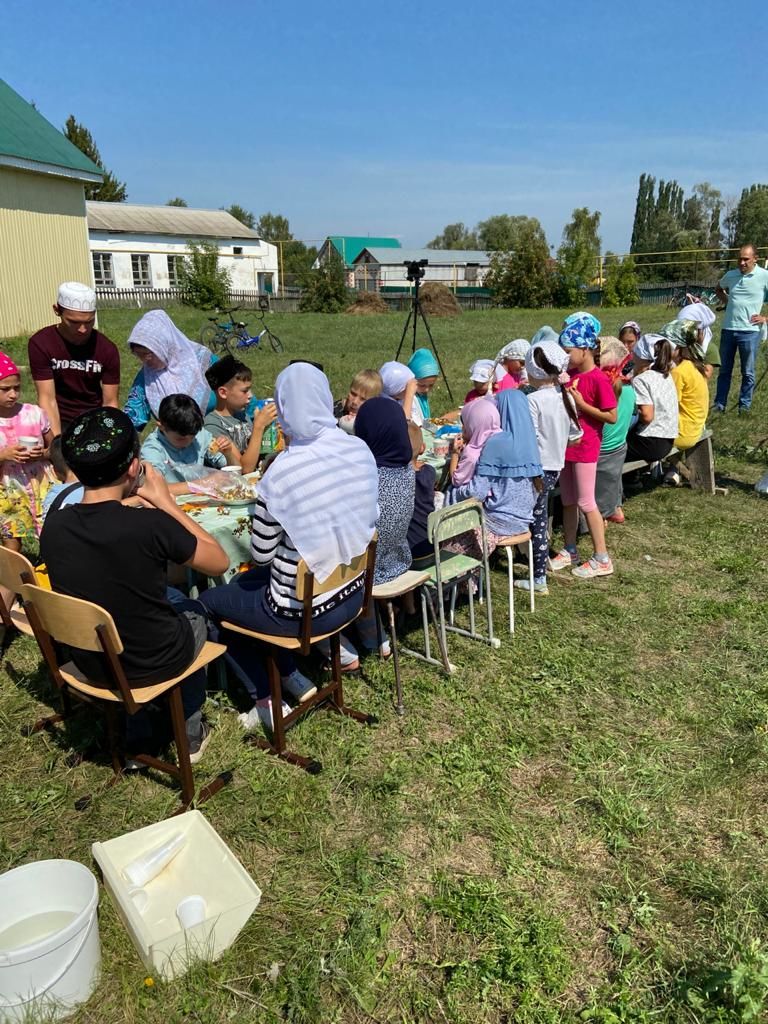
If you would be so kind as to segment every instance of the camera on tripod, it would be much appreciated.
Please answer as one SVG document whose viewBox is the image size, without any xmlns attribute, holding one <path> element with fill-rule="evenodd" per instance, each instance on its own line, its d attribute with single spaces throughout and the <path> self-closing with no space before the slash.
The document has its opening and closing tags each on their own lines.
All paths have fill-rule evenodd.
<svg viewBox="0 0 768 1024">
<path fill-rule="evenodd" d="M 407 266 L 407 272 L 406 276 L 408 281 L 416 282 L 425 276 L 425 272 L 423 268 L 428 265 L 428 259 L 420 259 L 422 260 L 403 261 L 403 265 Z"/>
</svg>

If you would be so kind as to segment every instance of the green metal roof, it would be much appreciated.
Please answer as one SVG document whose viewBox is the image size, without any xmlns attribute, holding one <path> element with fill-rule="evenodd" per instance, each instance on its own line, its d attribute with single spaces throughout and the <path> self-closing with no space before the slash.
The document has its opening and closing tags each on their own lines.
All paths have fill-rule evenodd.
<svg viewBox="0 0 768 1024">
<path fill-rule="evenodd" d="M 0 157 L 8 157 L 23 162 L 47 165 L 49 171 L 59 168 L 73 176 L 81 174 L 88 180 L 94 180 L 93 175 L 103 176 L 103 171 L 49 122 L 29 103 L 20 96 L 0 78 Z"/>
<path fill-rule="evenodd" d="M 383 248 L 400 248 L 400 241 L 395 238 L 383 238 L 352 236 L 328 236 L 328 238 L 347 265 L 351 265 L 363 249 L 372 247 Z"/>
</svg>

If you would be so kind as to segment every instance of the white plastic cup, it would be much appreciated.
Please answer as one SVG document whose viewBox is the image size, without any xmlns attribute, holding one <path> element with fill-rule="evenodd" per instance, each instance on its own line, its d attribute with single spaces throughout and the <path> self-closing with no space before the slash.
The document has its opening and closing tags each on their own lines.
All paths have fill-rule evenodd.
<svg viewBox="0 0 768 1024">
<path fill-rule="evenodd" d="M 176 915 L 183 929 L 187 930 L 204 922 L 206 917 L 207 907 L 205 899 L 201 895 L 194 894 L 180 901 L 176 908 Z"/>
<path fill-rule="evenodd" d="M 242 466 L 238 465 L 228 465 L 221 468 L 221 471 L 226 472 L 231 474 L 240 475 L 242 474 Z"/>
<path fill-rule="evenodd" d="M 26 450 L 31 450 L 41 446 L 42 442 L 40 437 L 22 436 L 18 438 L 18 445 Z"/>
</svg>

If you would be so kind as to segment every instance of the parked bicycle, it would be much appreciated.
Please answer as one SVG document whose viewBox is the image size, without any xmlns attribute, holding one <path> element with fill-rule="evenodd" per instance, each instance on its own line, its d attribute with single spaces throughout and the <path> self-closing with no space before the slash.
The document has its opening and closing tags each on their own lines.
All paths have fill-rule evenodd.
<svg viewBox="0 0 768 1024">
<path fill-rule="evenodd" d="M 244 349 L 268 343 L 274 352 L 279 353 L 285 349 L 278 336 L 273 334 L 264 320 L 265 310 L 261 308 L 257 315 L 263 327 L 256 335 L 250 335 L 247 322 L 234 320 L 234 314 L 242 307 L 236 307 L 224 311 L 229 316 L 228 320 L 220 322 L 217 316 L 209 317 L 209 323 L 202 327 L 199 340 L 217 355 L 234 354 L 234 349 Z"/>
</svg>

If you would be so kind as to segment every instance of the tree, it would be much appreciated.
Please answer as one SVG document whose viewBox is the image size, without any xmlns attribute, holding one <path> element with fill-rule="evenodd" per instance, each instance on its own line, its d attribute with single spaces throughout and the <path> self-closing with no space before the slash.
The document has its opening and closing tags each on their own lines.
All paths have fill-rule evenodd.
<svg viewBox="0 0 768 1024">
<path fill-rule="evenodd" d="M 318 255 L 318 249 L 295 239 L 290 229 L 289 220 L 282 215 L 269 213 L 261 215 L 256 225 L 256 231 L 262 239 L 275 243 L 280 243 L 279 247 L 282 251 L 282 271 L 285 278 L 294 278 L 303 286 L 309 285 L 311 268 Z"/>
<path fill-rule="evenodd" d="M 227 208 L 223 208 L 233 217 L 246 227 L 250 229 L 255 229 L 255 219 L 254 214 L 238 204 L 235 203 Z"/>
<path fill-rule="evenodd" d="M 268 212 L 260 216 L 255 228 L 260 237 L 267 241 L 274 242 L 280 241 L 285 242 L 294 238 L 290 231 L 288 219 L 281 215 Z"/>
<path fill-rule="evenodd" d="M 519 215 L 500 214 L 491 216 L 477 225 L 476 232 L 480 248 L 488 252 L 502 251 L 509 252 L 514 251 L 521 232 L 528 226 L 533 226 L 534 230 L 540 228 L 540 222 L 535 218 Z"/>
<path fill-rule="evenodd" d="M 180 197 L 176 197 L 167 201 L 166 205 L 170 207 L 180 207 L 187 208 L 188 204 L 186 200 Z"/>
<path fill-rule="evenodd" d="M 67 139 L 71 142 L 103 170 L 103 181 L 99 184 L 88 184 L 84 186 L 86 199 L 107 202 L 124 202 L 127 196 L 126 185 L 118 180 L 114 174 L 105 168 L 98 149 L 89 131 L 75 120 L 74 116 L 70 115 L 65 124 L 64 133 Z"/>
<path fill-rule="evenodd" d="M 564 305 L 580 304 L 583 290 L 593 281 L 598 272 L 601 241 L 598 232 L 601 214 L 598 210 L 591 214 L 589 209 L 585 207 L 574 209 L 570 223 L 566 225 L 563 231 L 563 239 L 557 255 L 558 262 L 556 299 Z"/>
<path fill-rule="evenodd" d="M 336 250 L 332 248 L 329 258 L 319 269 L 309 273 L 305 289 L 300 301 L 300 311 L 307 312 L 335 313 L 341 311 L 348 305 L 349 297 L 345 279 L 345 270 L 343 262 Z"/>
<path fill-rule="evenodd" d="M 764 247 L 768 244 L 768 184 L 754 184 L 747 188 L 743 189 L 735 214 L 734 235 L 734 246 L 742 246 L 748 243 Z"/>
<path fill-rule="evenodd" d="M 549 247 L 543 230 L 534 218 L 520 229 L 514 252 L 496 252 L 491 257 L 489 271 L 483 282 L 492 292 L 498 305 L 505 306 L 536 308 L 546 305 L 551 301 L 553 280 L 550 266 Z"/>
<path fill-rule="evenodd" d="M 188 255 L 180 262 L 179 277 L 185 302 L 198 308 L 206 309 L 225 307 L 231 284 L 229 272 L 218 264 L 219 251 L 216 243 L 209 241 L 190 241 L 187 245 Z"/>
<path fill-rule="evenodd" d="M 604 306 L 614 307 L 638 304 L 640 296 L 634 260 L 632 256 L 628 256 L 622 261 L 613 253 L 607 253 L 605 262 L 606 276 L 603 291 L 602 302 Z"/>
<path fill-rule="evenodd" d="M 478 249 L 478 239 L 476 233 L 467 229 L 461 221 L 454 224 L 446 225 L 442 233 L 426 244 L 426 248 L 451 250 Z"/>
</svg>

